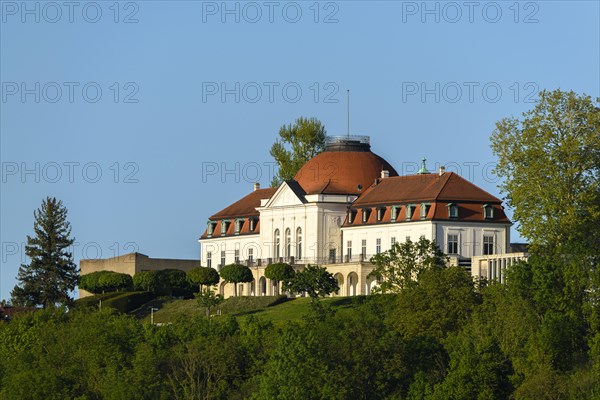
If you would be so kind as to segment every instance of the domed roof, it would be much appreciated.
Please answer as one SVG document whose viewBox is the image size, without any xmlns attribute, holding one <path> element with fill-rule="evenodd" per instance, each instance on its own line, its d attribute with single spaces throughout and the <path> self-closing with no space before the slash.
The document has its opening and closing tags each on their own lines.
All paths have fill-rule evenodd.
<svg viewBox="0 0 600 400">
<path fill-rule="evenodd" d="M 328 137 L 326 150 L 309 160 L 297 173 L 294 178 L 307 194 L 323 193 L 328 194 L 359 194 L 373 184 L 375 180 L 381 177 L 381 170 L 389 170 L 389 176 L 397 176 L 395 169 L 384 159 L 370 151 L 369 137 Z"/>
</svg>

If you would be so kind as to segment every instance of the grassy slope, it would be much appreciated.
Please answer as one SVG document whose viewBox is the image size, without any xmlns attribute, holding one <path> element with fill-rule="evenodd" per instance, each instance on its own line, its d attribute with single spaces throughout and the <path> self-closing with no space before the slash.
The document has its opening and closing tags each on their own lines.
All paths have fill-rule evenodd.
<svg viewBox="0 0 600 400">
<path fill-rule="evenodd" d="M 222 314 L 229 314 L 237 316 L 243 319 L 250 315 L 258 316 L 276 323 L 284 323 L 288 321 L 301 321 L 309 311 L 311 301 L 307 298 L 296 298 L 283 301 L 275 297 L 241 297 L 228 299 L 219 305 Z M 205 309 L 194 300 L 169 300 L 160 302 L 156 301 L 151 305 L 160 309 L 154 313 L 154 323 L 160 323 L 172 322 L 179 318 L 187 318 L 197 315 L 205 315 Z M 321 299 L 321 303 L 330 305 L 338 310 L 351 309 L 354 303 L 364 301 L 363 297 L 337 297 Z M 149 312 L 142 310 L 135 315 L 146 321 L 150 320 Z M 149 308 L 150 304 L 144 307 Z"/>
</svg>

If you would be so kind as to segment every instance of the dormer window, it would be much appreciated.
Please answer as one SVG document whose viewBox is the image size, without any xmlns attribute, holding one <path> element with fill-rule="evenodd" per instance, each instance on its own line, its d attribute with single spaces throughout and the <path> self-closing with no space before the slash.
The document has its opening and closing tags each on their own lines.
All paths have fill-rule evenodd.
<svg viewBox="0 0 600 400">
<path fill-rule="evenodd" d="M 426 219 L 431 205 L 428 203 L 421 203 L 420 210 L 420 218 L 422 219 Z"/>
<path fill-rule="evenodd" d="M 458 218 L 458 208 L 457 204 L 453 203 L 449 203 L 451 204 L 448 204 L 448 216 L 451 220 L 452 219 Z"/>
<path fill-rule="evenodd" d="M 486 204 L 484 206 L 483 204 L 484 218 L 487 219 L 493 219 L 494 217 L 494 210 L 492 205 Z"/>
<path fill-rule="evenodd" d="M 370 209 L 365 208 L 363 209 L 362 210 L 362 222 L 365 223 L 368 221 Z"/>
<path fill-rule="evenodd" d="M 256 222 L 255 218 L 249 218 L 249 229 L 252 233 L 255 229 Z"/>
<path fill-rule="evenodd" d="M 235 234 L 238 235 L 240 234 L 240 231 L 243 224 L 243 219 L 236 219 L 235 222 Z"/>
<path fill-rule="evenodd" d="M 356 212 L 355 210 L 349 210 L 348 213 L 348 223 L 351 224 L 355 221 L 354 220 Z"/>
<path fill-rule="evenodd" d="M 406 206 L 406 219 L 407 221 L 412 219 L 413 214 L 416 208 L 416 205 L 412 204 L 410 204 Z"/>
<path fill-rule="evenodd" d="M 207 226 L 207 236 L 210 237 L 213 235 L 214 229 L 216 224 L 214 223 L 216 222 L 208 221 Z"/>
<path fill-rule="evenodd" d="M 222 220 L 221 223 L 221 235 L 225 235 L 229 226 L 230 221 L 228 220 Z"/>
<path fill-rule="evenodd" d="M 385 210 L 385 208 L 377 208 L 377 220 L 378 222 L 382 220 Z"/>
<path fill-rule="evenodd" d="M 398 216 L 400 208 L 399 206 L 392 206 L 391 209 L 391 221 L 394 222 L 395 222 Z"/>
</svg>

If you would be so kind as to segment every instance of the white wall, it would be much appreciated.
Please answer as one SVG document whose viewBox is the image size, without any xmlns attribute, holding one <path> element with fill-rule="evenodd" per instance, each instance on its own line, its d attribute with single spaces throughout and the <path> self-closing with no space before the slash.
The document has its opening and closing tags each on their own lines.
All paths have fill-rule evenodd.
<svg viewBox="0 0 600 400">
<path fill-rule="evenodd" d="M 244 235 L 221 237 L 216 237 L 201 240 L 201 266 L 207 266 L 207 253 L 212 251 L 212 267 L 216 269 L 221 262 L 221 251 L 225 251 L 226 260 L 225 265 L 230 264 L 235 262 L 235 249 L 239 250 L 240 263 L 244 263 L 248 256 L 248 249 L 253 248 L 253 256 L 254 260 L 260 258 L 262 247 L 258 233 L 251 235 Z"/>
<path fill-rule="evenodd" d="M 381 252 L 385 251 L 391 248 L 391 238 L 395 237 L 397 242 L 406 242 L 406 237 L 410 236 L 411 241 L 416 242 L 422 236 L 429 240 L 435 241 L 443 252 L 448 252 L 447 241 L 448 234 L 457 234 L 459 238 L 458 255 L 467 258 L 483 254 L 483 235 L 494 235 L 495 253 L 503 253 L 508 251 L 510 226 L 506 224 L 472 223 L 453 221 L 443 222 L 425 221 L 404 222 L 342 228 L 343 234 L 344 257 L 347 253 L 347 241 L 352 240 L 352 254 L 355 259 L 361 252 L 362 239 L 367 239 L 367 256 L 376 255 L 376 239 L 381 237 Z"/>
<path fill-rule="evenodd" d="M 347 241 L 352 240 L 352 253 L 354 260 L 361 254 L 362 248 L 362 240 L 367 239 L 367 255 L 370 256 L 376 254 L 376 242 L 377 238 L 381 238 L 381 252 L 391 249 L 391 238 L 395 237 L 397 242 L 404 243 L 409 235 L 412 242 L 418 241 L 422 235 L 429 240 L 433 240 L 434 232 L 432 221 L 420 221 L 408 223 L 396 223 L 342 228 L 343 236 L 343 240 L 344 258 L 347 254 Z"/>
<path fill-rule="evenodd" d="M 508 252 L 510 241 L 510 225 L 506 224 L 480 223 L 473 223 L 453 221 L 447 222 L 436 222 L 436 230 L 437 242 L 443 252 L 447 252 L 447 238 L 448 234 L 457 234 L 459 237 L 458 255 L 462 257 L 469 258 L 483 254 L 483 239 L 484 235 L 490 235 L 494 237 L 494 254 Z"/>
</svg>

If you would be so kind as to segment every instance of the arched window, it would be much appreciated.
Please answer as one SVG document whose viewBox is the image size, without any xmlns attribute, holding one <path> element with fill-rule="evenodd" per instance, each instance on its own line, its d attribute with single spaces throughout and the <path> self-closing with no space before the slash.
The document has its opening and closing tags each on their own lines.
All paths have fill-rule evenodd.
<svg viewBox="0 0 600 400">
<path fill-rule="evenodd" d="M 279 262 L 277 260 L 279 259 L 280 255 L 280 233 L 278 229 L 276 229 L 274 233 L 274 254 L 275 262 Z"/>
<path fill-rule="evenodd" d="M 285 232 L 285 246 L 286 244 L 285 251 L 285 256 L 289 258 L 291 255 L 291 231 L 288 227 Z"/>
<path fill-rule="evenodd" d="M 296 257 L 298 260 L 302 259 L 302 230 L 299 226 L 296 231 Z"/>
</svg>

